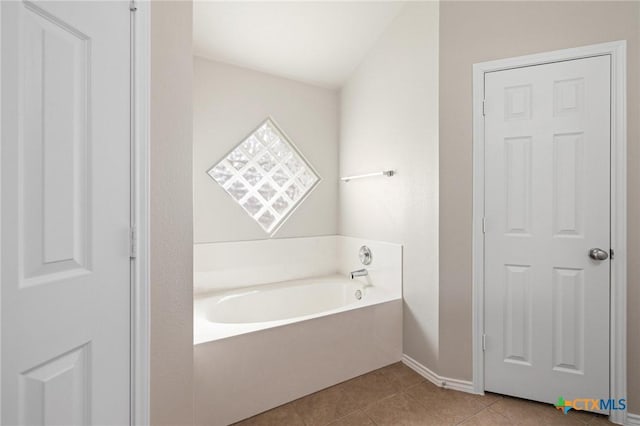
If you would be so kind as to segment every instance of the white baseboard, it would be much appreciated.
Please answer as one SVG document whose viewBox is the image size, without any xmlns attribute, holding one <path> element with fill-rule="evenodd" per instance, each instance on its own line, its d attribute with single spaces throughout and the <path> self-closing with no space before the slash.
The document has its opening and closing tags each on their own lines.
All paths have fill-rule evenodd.
<svg viewBox="0 0 640 426">
<path fill-rule="evenodd" d="M 449 378 L 440 376 L 428 368 L 404 353 L 402 357 L 402 362 L 407 366 L 437 386 L 442 388 L 460 391 L 474 394 L 472 382 L 463 380 Z M 626 417 L 625 426 L 640 426 L 640 414 L 627 413 Z"/>
<path fill-rule="evenodd" d="M 443 387 L 443 383 L 439 376 L 432 371 L 409 356 L 403 353 L 402 361 L 403 363 L 434 384 L 439 387 Z"/>
<path fill-rule="evenodd" d="M 640 426 L 640 414 L 637 414 L 627 413 L 625 425 L 628 426 Z"/>
<path fill-rule="evenodd" d="M 440 376 L 414 359 L 407 355 L 403 354 L 402 362 L 422 376 L 437 386 L 447 389 L 455 390 L 474 394 L 472 382 L 463 380 L 444 377 Z"/>
</svg>

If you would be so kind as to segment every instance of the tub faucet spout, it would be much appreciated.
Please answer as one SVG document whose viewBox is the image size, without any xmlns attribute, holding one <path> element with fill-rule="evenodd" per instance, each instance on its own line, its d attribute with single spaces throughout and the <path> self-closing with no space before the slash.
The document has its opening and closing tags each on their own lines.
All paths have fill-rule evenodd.
<svg viewBox="0 0 640 426">
<path fill-rule="evenodd" d="M 368 274 L 368 273 L 367 269 L 359 269 L 361 270 L 352 271 L 350 274 L 350 278 L 353 279 L 357 277 L 367 276 Z"/>
</svg>

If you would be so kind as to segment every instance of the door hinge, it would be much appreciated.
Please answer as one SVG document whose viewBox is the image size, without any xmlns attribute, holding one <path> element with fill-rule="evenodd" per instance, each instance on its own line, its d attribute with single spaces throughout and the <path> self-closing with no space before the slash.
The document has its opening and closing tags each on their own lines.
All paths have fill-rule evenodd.
<svg viewBox="0 0 640 426">
<path fill-rule="evenodd" d="M 130 255 L 130 259 L 134 259 L 136 258 L 137 250 L 137 237 L 136 228 L 131 226 L 129 234 L 130 238 L 129 245 Z"/>
<path fill-rule="evenodd" d="M 482 103 L 482 115 L 485 116 L 486 116 L 486 100 L 483 100 Z"/>
<path fill-rule="evenodd" d="M 482 337 L 482 350 L 485 351 L 486 351 L 486 334 L 483 334 Z"/>
<path fill-rule="evenodd" d="M 483 217 L 482 220 L 482 232 L 483 234 L 486 233 L 486 217 Z"/>
<path fill-rule="evenodd" d="M 131 0 L 129 4 L 129 8 L 131 12 L 136 12 L 137 10 L 137 6 L 135 0 Z"/>
</svg>

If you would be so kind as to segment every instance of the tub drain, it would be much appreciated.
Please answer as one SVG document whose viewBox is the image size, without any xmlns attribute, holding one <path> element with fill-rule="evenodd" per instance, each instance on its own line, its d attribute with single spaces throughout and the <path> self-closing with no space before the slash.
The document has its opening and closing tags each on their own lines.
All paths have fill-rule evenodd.
<svg viewBox="0 0 640 426">
<path fill-rule="evenodd" d="M 356 290 L 355 295 L 355 296 L 357 300 L 361 300 L 362 296 L 362 291 L 360 290 Z"/>
</svg>

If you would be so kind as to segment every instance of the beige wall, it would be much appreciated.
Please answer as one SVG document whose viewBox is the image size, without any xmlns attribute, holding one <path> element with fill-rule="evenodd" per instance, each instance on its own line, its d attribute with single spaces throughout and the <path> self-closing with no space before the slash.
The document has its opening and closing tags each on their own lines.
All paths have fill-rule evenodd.
<svg viewBox="0 0 640 426">
<path fill-rule="evenodd" d="M 637 260 L 640 243 L 640 161 L 638 120 L 640 96 L 638 81 L 640 2 L 454 2 L 445 1 L 440 6 L 440 279 L 440 355 L 438 373 L 445 376 L 470 380 L 472 375 L 471 326 L 472 148 L 472 64 L 490 60 L 622 39 L 628 40 L 628 199 L 629 236 L 628 249 L 629 266 L 628 273 L 629 381 L 628 396 L 631 412 L 640 413 L 640 336 L 638 332 L 640 297 L 640 264 Z"/>
<path fill-rule="evenodd" d="M 151 3 L 151 151 L 150 155 L 151 183 L 150 205 L 151 225 L 151 393 L 150 397 L 151 425 L 187 425 L 193 423 L 193 401 L 192 274 L 192 129 L 192 1 L 161 1 Z"/>
<path fill-rule="evenodd" d="M 398 168 L 397 178 L 356 181 L 340 186 L 341 217 L 339 228 L 342 234 L 404 243 L 405 314 L 404 352 L 446 377 L 471 379 L 471 64 L 481 61 L 625 38 L 629 41 L 629 276 L 629 387 L 630 411 L 640 413 L 640 339 L 636 328 L 640 321 L 640 282 L 640 264 L 633 262 L 640 246 L 640 220 L 638 128 L 638 63 L 640 7 L 638 3 L 596 2 L 441 2 L 439 23 L 436 3 L 410 4 L 396 19 L 345 86 L 340 99 L 344 114 L 341 125 L 340 174 L 355 173 L 386 168 Z M 156 2 L 152 3 L 151 218 L 151 316 L 151 424 L 189 424 L 193 422 L 192 397 L 192 258 L 191 43 L 191 2 Z M 366 211 L 378 211 L 381 220 L 367 218 Z M 438 152 L 438 89 L 441 94 L 439 102 L 440 147 Z M 440 61 L 438 70 L 438 30 L 440 39 Z"/>
<path fill-rule="evenodd" d="M 194 98 L 193 184 L 194 188 L 194 239 L 195 243 L 264 239 L 270 237 L 206 172 L 270 115 L 273 118 L 320 175 L 322 179 L 310 195 L 293 213 L 275 235 L 279 238 L 337 234 L 338 92 L 251 70 L 195 57 L 194 62 L 193 94 Z"/>
<path fill-rule="evenodd" d="M 438 350 L 438 44 L 438 2 L 409 3 L 386 30 L 344 86 L 341 95 L 340 172 L 344 176 L 395 168 L 399 174 L 392 178 L 370 178 L 340 184 L 340 235 L 403 243 L 404 353 L 433 369 L 436 365 Z"/>
</svg>

